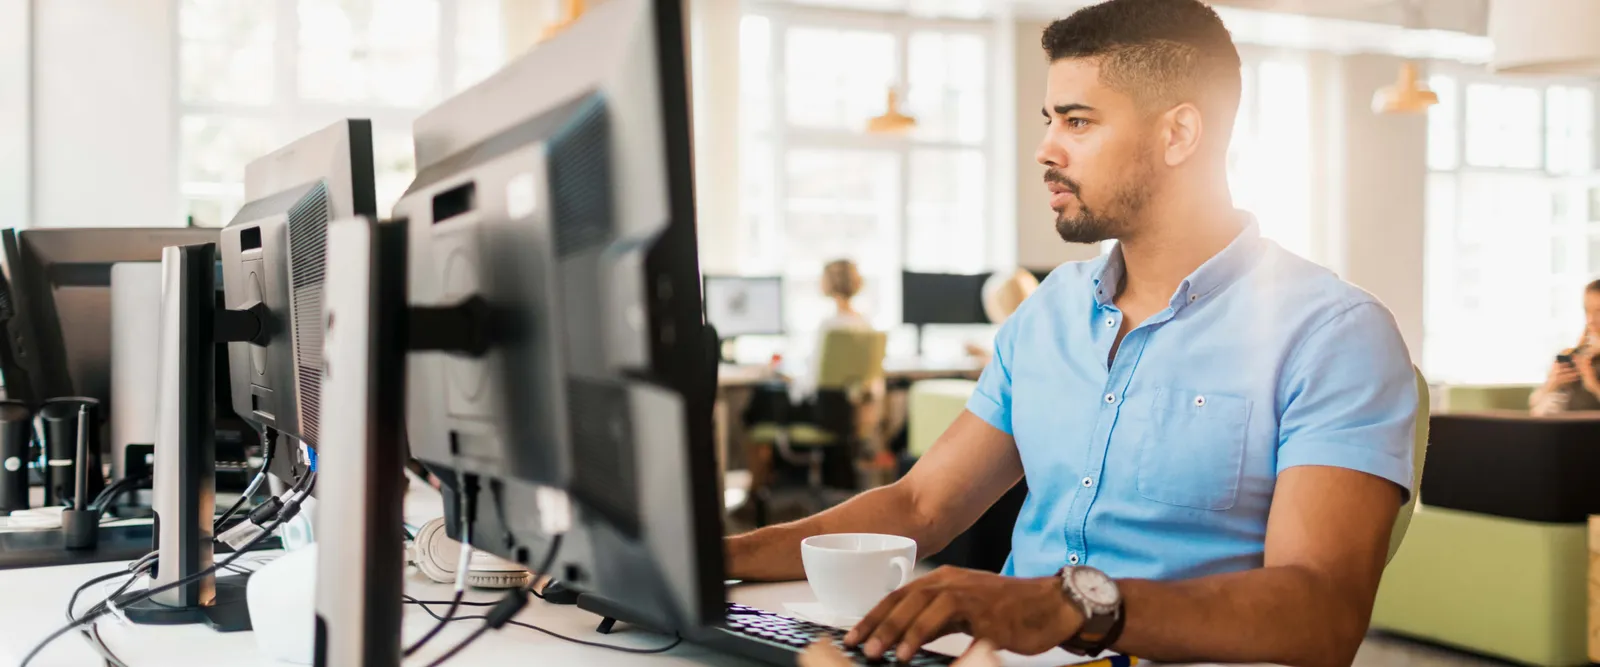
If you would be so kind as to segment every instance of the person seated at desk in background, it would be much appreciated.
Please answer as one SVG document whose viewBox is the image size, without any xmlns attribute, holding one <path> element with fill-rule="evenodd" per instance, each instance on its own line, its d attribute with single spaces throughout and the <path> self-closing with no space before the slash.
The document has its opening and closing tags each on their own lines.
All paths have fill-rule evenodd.
<svg viewBox="0 0 1600 667">
<path fill-rule="evenodd" d="M 1600 410 L 1600 380 L 1594 367 L 1596 354 L 1600 352 L 1600 279 L 1586 285 L 1583 296 L 1583 305 L 1585 316 L 1585 331 L 1575 347 L 1562 351 L 1552 365 L 1544 384 L 1533 392 L 1529 401 L 1531 414 L 1536 417 L 1546 416 L 1567 412 Z"/>
<path fill-rule="evenodd" d="M 797 404 L 815 393 L 817 379 L 821 371 L 822 346 L 829 332 L 839 330 L 872 330 L 872 325 L 868 318 L 856 310 L 853 301 L 865 285 L 856 263 L 847 259 L 839 259 L 827 263 L 823 269 L 821 282 L 823 295 L 834 302 L 835 312 L 824 319 L 819 323 L 811 353 L 804 371 L 791 377 L 789 384 L 791 397 Z"/>
<path fill-rule="evenodd" d="M 1241 92 L 1240 56 L 1217 14 L 1197 0 L 1108 0 L 1049 25 L 1041 40 L 1050 60 L 1045 97 L 1046 133 L 1038 151 L 1059 235 L 1070 243 L 1120 242 L 1108 256 L 1060 266 L 1002 327 L 969 407 L 904 478 L 809 518 L 732 537 L 726 543 L 729 576 L 751 581 L 803 578 L 800 542 L 813 534 L 887 532 L 916 539 L 921 554 L 938 552 L 1022 477 L 1031 491 L 1014 527 L 1012 554 L 1001 575 L 946 567 L 890 593 L 845 638 L 873 657 L 893 648 L 902 656 L 945 634 L 962 631 L 1011 651 L 1035 655 L 1058 645 L 1084 654 L 1106 649 L 1160 662 L 1258 662 L 1319 666 L 1350 665 L 1365 636 L 1398 510 L 1410 492 L 1418 395 L 1413 367 L 1393 317 L 1377 299 L 1262 237 L 1252 217 L 1232 207 L 1225 156 Z"/>
</svg>

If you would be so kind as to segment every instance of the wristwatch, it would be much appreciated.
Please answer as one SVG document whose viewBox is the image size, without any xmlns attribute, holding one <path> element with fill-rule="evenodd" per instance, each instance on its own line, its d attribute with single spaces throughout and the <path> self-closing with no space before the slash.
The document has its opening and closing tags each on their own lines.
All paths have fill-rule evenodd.
<svg viewBox="0 0 1600 667">
<path fill-rule="evenodd" d="M 1090 567 L 1069 566 L 1061 569 L 1058 573 L 1063 594 L 1083 612 L 1084 620 L 1077 634 L 1061 644 L 1062 649 L 1081 655 L 1096 656 L 1112 646 L 1120 636 L 1124 624 L 1123 601 L 1115 581 L 1103 572 Z"/>
</svg>

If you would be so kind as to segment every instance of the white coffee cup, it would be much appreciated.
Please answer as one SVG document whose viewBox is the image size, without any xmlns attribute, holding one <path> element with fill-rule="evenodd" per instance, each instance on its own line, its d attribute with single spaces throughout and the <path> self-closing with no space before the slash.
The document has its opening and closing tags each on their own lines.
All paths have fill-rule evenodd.
<svg viewBox="0 0 1600 667">
<path fill-rule="evenodd" d="M 829 612 L 842 616 L 856 618 L 864 616 L 890 592 L 911 580 L 917 555 L 917 545 L 914 540 L 900 536 L 877 534 L 830 534 L 807 538 L 801 543 L 802 559 L 808 582 L 818 600 Z"/>
</svg>

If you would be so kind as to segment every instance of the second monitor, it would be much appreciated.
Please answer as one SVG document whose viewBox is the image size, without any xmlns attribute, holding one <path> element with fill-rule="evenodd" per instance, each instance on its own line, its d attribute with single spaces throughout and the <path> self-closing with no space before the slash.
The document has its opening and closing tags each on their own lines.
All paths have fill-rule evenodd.
<svg viewBox="0 0 1600 667">
<path fill-rule="evenodd" d="M 233 309 L 263 308 L 267 314 L 264 341 L 229 343 L 228 351 L 234 412 L 255 424 L 313 446 L 317 443 L 322 363 L 322 289 L 327 228 L 330 220 L 376 214 L 371 126 L 368 120 L 343 120 L 248 164 L 246 171 L 246 195 L 249 201 L 223 231 L 220 242 L 227 307 Z M 289 462 L 293 456 L 281 456 L 276 461 Z"/>
</svg>

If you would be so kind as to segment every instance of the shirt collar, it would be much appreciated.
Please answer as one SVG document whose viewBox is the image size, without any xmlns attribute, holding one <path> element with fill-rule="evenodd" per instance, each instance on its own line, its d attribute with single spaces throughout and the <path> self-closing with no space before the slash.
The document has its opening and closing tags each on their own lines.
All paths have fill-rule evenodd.
<svg viewBox="0 0 1600 667">
<path fill-rule="evenodd" d="M 1238 235 L 1222 250 L 1202 264 L 1179 285 L 1168 304 L 1175 310 L 1212 294 L 1232 283 L 1255 263 L 1260 254 L 1262 243 L 1259 226 L 1253 215 L 1240 211 L 1245 223 Z M 1092 274 L 1093 297 L 1100 306 L 1107 306 L 1114 300 L 1124 272 L 1124 259 L 1120 242 L 1103 259 L 1102 263 Z"/>
</svg>

